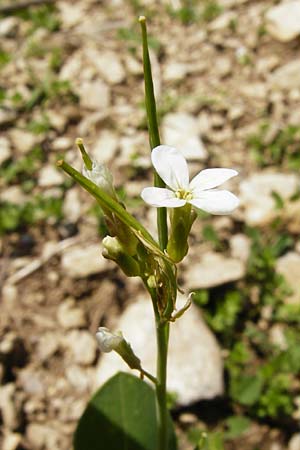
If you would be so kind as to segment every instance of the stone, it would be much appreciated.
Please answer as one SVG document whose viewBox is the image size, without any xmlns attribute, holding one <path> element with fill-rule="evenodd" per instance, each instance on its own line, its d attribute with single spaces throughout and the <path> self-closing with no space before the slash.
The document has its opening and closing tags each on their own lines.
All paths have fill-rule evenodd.
<svg viewBox="0 0 300 450">
<path fill-rule="evenodd" d="M 300 33 L 300 0 L 290 0 L 288 1 L 282 2 L 277 5 L 272 7 L 266 12 L 265 19 L 266 28 L 270 35 L 279 41 L 283 42 L 287 42 L 297 37 Z"/>
<path fill-rule="evenodd" d="M 118 149 L 119 141 L 118 136 L 113 132 L 109 130 L 102 130 L 100 134 L 96 140 L 91 151 L 92 156 L 100 163 L 106 163 L 113 159 L 116 155 Z"/>
<path fill-rule="evenodd" d="M 67 191 L 65 197 L 63 205 L 63 212 L 64 216 L 68 221 L 72 223 L 76 223 L 79 219 L 81 216 L 81 209 L 82 203 L 80 199 L 78 188 L 75 186 Z"/>
<path fill-rule="evenodd" d="M 14 185 L 16 186 L 10 186 L 6 188 L 1 192 L 0 197 L 1 200 L 5 202 L 11 203 L 17 205 L 24 205 L 24 203 L 26 203 L 27 198 L 25 194 L 23 192 L 20 186 Z"/>
<path fill-rule="evenodd" d="M 0 20 L 0 37 L 13 38 L 15 37 L 18 29 L 19 23 L 19 21 L 17 17 L 11 16 L 12 17 L 7 17 Z"/>
<path fill-rule="evenodd" d="M 46 361 L 58 351 L 59 347 L 59 335 L 55 332 L 45 332 L 40 338 L 38 342 L 37 351 L 37 355 L 39 359 L 43 362 Z"/>
<path fill-rule="evenodd" d="M 118 54 L 114 52 L 109 50 L 101 51 L 101 52 L 94 49 L 88 49 L 88 57 L 91 61 L 97 68 L 100 74 L 104 79 L 108 83 L 113 85 L 118 84 L 124 81 L 126 75 L 125 71 Z"/>
<path fill-rule="evenodd" d="M 21 386 L 24 392 L 30 396 L 40 396 L 45 395 L 47 388 L 43 382 L 44 378 L 42 375 L 41 371 L 36 371 L 38 370 L 30 368 L 26 368 L 20 371 L 18 379 Z M 40 355 L 38 355 L 40 361 L 46 361 L 46 358 L 42 359 L 41 360 Z M 53 354 L 49 352 L 49 357 Z"/>
<path fill-rule="evenodd" d="M 66 329 L 79 328 L 86 326 L 86 318 L 83 310 L 76 306 L 74 299 L 69 298 L 59 305 L 57 312 L 57 318 L 59 323 L 62 327 Z"/>
<path fill-rule="evenodd" d="M 20 446 L 22 439 L 22 435 L 18 433 L 9 433 L 4 435 L 2 443 L 2 450 L 17 450 L 21 448 Z"/>
<path fill-rule="evenodd" d="M 166 64 L 164 68 L 163 77 L 166 82 L 174 82 L 182 80 L 186 77 L 189 68 L 187 64 L 178 62 L 170 61 L 170 62 Z"/>
<path fill-rule="evenodd" d="M 300 89 L 300 60 L 296 59 L 290 62 L 289 62 L 275 70 L 268 78 L 269 83 L 272 87 L 289 90 L 296 89 Z"/>
<path fill-rule="evenodd" d="M 291 438 L 288 444 L 288 450 L 300 450 L 300 433 L 295 433 Z"/>
<path fill-rule="evenodd" d="M 65 250 L 62 256 L 61 264 L 63 269 L 66 274 L 72 278 L 83 278 L 98 273 L 108 270 L 111 266 L 110 262 L 104 259 L 101 254 L 101 246 L 97 243 L 85 247 L 79 246 L 75 246 Z"/>
<path fill-rule="evenodd" d="M 198 260 L 193 262 L 186 262 L 185 265 L 186 270 L 184 276 L 185 286 L 187 286 L 189 290 L 210 288 L 242 279 L 245 275 L 246 270 L 245 265 L 240 259 L 226 257 L 219 253 L 215 252 L 206 252 Z"/>
<path fill-rule="evenodd" d="M 95 374 L 94 373 L 94 368 L 81 367 L 77 365 L 71 365 L 66 368 L 66 376 L 71 385 L 75 388 L 77 392 L 90 392 L 93 386 L 93 382 Z"/>
<path fill-rule="evenodd" d="M 163 143 L 170 146 L 174 146 L 183 153 L 184 157 L 188 160 L 204 161 L 207 157 L 207 152 L 200 137 L 198 120 L 193 116 L 186 113 L 170 113 L 165 116 L 162 125 Z"/>
<path fill-rule="evenodd" d="M 64 136 L 60 136 L 52 142 L 52 149 L 58 152 L 68 150 L 72 148 L 74 144 L 72 139 L 70 137 Z"/>
<path fill-rule="evenodd" d="M 31 133 L 20 129 L 15 128 L 10 131 L 10 136 L 12 143 L 16 150 L 23 154 L 25 154 L 32 150 L 35 145 L 37 142 L 37 137 Z"/>
<path fill-rule="evenodd" d="M 251 240 L 245 235 L 240 233 L 232 236 L 229 243 L 231 252 L 231 256 L 234 258 L 240 259 L 242 261 L 246 263 L 247 262 L 250 255 L 251 247 Z"/>
<path fill-rule="evenodd" d="M 16 112 L 5 108 L 0 108 L 0 125 L 7 125 L 14 122 L 15 121 L 17 116 Z"/>
<path fill-rule="evenodd" d="M 11 157 L 12 153 L 11 150 L 11 146 L 9 141 L 6 137 L 2 136 L 0 136 L 0 165 L 4 162 Z"/>
<path fill-rule="evenodd" d="M 46 164 L 40 169 L 39 174 L 38 183 L 40 187 L 47 187 L 58 186 L 62 184 L 65 180 L 65 178 L 61 172 L 57 170 L 54 166 L 50 164 Z"/>
<path fill-rule="evenodd" d="M 246 223 L 252 226 L 263 225 L 271 222 L 276 216 L 275 202 L 272 193 L 274 192 L 278 193 L 283 200 L 287 200 L 295 193 L 299 186 L 299 177 L 295 174 L 289 174 L 277 172 L 272 172 L 268 170 L 264 170 L 260 172 L 252 175 L 240 183 L 240 193 L 239 197 L 241 205 L 244 209 L 244 216 Z"/>
<path fill-rule="evenodd" d="M 48 425 L 37 423 L 30 423 L 26 429 L 26 436 L 30 443 L 35 450 L 50 450 L 54 448 L 61 449 L 60 442 L 59 431 L 52 427 Z"/>
<path fill-rule="evenodd" d="M 204 399 L 210 399 L 223 394 L 223 364 L 220 349 L 214 336 L 203 321 L 200 311 L 196 306 L 192 305 L 188 311 L 178 320 L 173 324 L 171 324 L 169 358 L 168 363 L 168 391 L 176 394 L 177 403 L 183 406 Z M 116 330 L 122 330 L 124 336 L 132 346 L 135 353 L 141 358 L 143 368 L 155 374 L 156 356 L 155 329 L 151 300 L 142 296 L 128 306 L 117 323 Z M 110 377 L 120 370 L 133 373 L 118 355 L 112 352 L 106 354 L 102 354 L 96 372 L 96 382 L 97 386 L 102 384 Z M 182 298 L 178 301 L 182 303 Z"/>
<path fill-rule="evenodd" d="M 273 345 L 275 345 L 281 350 L 286 350 L 288 347 L 287 338 L 286 340 L 285 332 L 284 334 L 285 329 L 283 325 L 278 323 L 273 325 L 272 326 L 269 331 L 269 335 L 270 341 Z"/>
<path fill-rule="evenodd" d="M 100 80 L 94 81 L 85 81 L 78 87 L 78 91 L 80 99 L 80 103 L 83 108 L 85 108 L 96 111 L 103 111 L 107 109 L 110 105 L 110 91 L 108 87 L 104 82 Z"/>
<path fill-rule="evenodd" d="M 72 330 L 65 336 L 63 340 L 63 344 L 70 350 L 75 363 L 86 366 L 93 364 L 95 359 L 97 350 L 97 346 L 96 339 L 87 331 Z"/>
<path fill-rule="evenodd" d="M 3 425 L 8 429 L 13 431 L 18 429 L 21 423 L 21 404 L 16 394 L 16 386 L 13 382 L 0 386 L 0 409 Z"/>
<path fill-rule="evenodd" d="M 299 282 L 300 274 L 300 256 L 298 253 L 291 251 L 286 254 L 278 259 L 276 264 L 276 268 L 279 273 L 283 275 L 289 287 L 291 288 L 292 292 L 285 300 L 286 303 L 296 304 L 300 304 L 300 286 Z"/>
</svg>

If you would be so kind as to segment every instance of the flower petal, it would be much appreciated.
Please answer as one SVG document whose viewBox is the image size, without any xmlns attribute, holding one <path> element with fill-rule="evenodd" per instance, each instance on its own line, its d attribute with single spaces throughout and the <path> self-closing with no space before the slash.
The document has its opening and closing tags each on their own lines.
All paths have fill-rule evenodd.
<svg viewBox="0 0 300 450">
<path fill-rule="evenodd" d="M 197 175 L 193 178 L 190 184 L 190 189 L 196 189 L 205 190 L 214 188 L 222 184 L 226 181 L 235 176 L 238 175 L 238 172 L 232 169 L 216 168 L 208 169 L 203 170 Z"/>
<path fill-rule="evenodd" d="M 199 191 L 197 197 L 195 197 L 191 200 L 187 202 L 191 203 L 194 206 L 207 212 L 211 214 L 222 215 L 230 214 L 239 204 L 239 199 L 235 195 L 230 192 L 226 190 L 209 190 L 207 191 Z"/>
<path fill-rule="evenodd" d="M 169 187 L 174 190 L 181 188 L 188 189 L 189 183 L 189 175 L 187 163 L 184 157 L 181 152 L 174 148 L 165 145 L 161 145 L 154 148 L 151 155 L 152 163 L 156 171 L 165 183 Z"/>
<path fill-rule="evenodd" d="M 152 206 L 159 207 L 166 207 L 171 208 L 184 206 L 186 203 L 186 201 L 182 199 L 178 199 L 175 195 L 173 191 L 163 188 L 152 187 L 148 187 L 143 189 L 141 196 L 144 201 Z"/>
</svg>

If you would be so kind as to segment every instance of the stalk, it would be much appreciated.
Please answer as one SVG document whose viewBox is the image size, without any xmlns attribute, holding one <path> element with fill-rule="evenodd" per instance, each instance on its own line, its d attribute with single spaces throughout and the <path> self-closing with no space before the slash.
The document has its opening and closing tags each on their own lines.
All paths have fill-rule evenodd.
<svg viewBox="0 0 300 450">
<path fill-rule="evenodd" d="M 167 398 L 166 381 L 167 383 L 167 362 L 169 334 L 169 322 L 162 322 L 157 306 L 158 302 L 157 295 L 154 291 L 149 291 L 152 299 L 155 317 L 156 329 L 157 355 L 156 388 L 157 421 L 158 429 L 158 450 L 168 450 L 168 421 Z M 143 49 L 143 61 L 145 88 L 145 100 L 148 124 L 150 147 L 153 148 L 160 145 L 160 139 L 158 127 L 157 117 L 150 58 L 149 55 L 147 35 L 146 18 L 142 15 L 139 20 L 141 26 Z M 166 208 L 157 208 L 157 223 L 159 242 L 160 247 L 163 252 L 166 249 L 168 241 L 167 212 Z M 154 174 L 154 186 L 159 187 L 165 187 L 165 184 L 156 172 Z"/>
</svg>

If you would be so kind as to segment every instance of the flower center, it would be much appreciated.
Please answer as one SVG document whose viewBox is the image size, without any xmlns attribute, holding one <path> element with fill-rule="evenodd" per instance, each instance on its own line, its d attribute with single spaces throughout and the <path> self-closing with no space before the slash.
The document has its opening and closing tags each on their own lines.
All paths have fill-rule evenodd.
<svg viewBox="0 0 300 450">
<path fill-rule="evenodd" d="M 176 189 L 175 195 L 177 198 L 186 200 L 187 201 L 192 199 L 193 197 L 191 192 L 183 189 L 178 189 L 177 191 Z"/>
</svg>

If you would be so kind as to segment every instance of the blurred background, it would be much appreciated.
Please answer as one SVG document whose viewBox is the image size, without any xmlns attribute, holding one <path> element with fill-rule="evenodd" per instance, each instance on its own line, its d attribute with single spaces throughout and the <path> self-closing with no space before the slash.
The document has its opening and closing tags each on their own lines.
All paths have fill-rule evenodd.
<svg viewBox="0 0 300 450">
<path fill-rule="evenodd" d="M 102 214 L 91 198 L 54 166 L 61 156 L 80 171 L 81 161 L 73 140 L 80 135 L 91 155 L 111 169 L 119 196 L 130 211 L 155 234 L 156 211 L 143 204 L 139 193 L 152 179 L 144 100 L 140 33 L 137 16 L 147 15 L 151 56 L 162 142 L 179 148 L 187 158 L 192 175 L 207 167 L 231 167 L 240 173 L 228 187 L 241 198 L 241 207 L 231 216 L 213 217 L 200 213 L 191 233 L 190 252 L 178 271 L 181 288 L 196 292 L 192 308 L 172 327 L 169 386 L 171 407 L 182 450 L 193 450 L 205 429 L 209 434 L 210 450 L 300 450 L 300 239 L 300 1 L 242 0 L 98 0 L 50 1 L 2 0 L 0 4 L 0 274 L 1 296 L 0 333 L 0 447 L 4 450 L 70 450 L 74 428 L 92 392 L 110 375 L 124 366 L 112 354 L 100 356 L 93 336 L 99 325 L 121 328 L 148 369 L 153 371 L 154 359 L 150 304 L 138 280 L 126 278 L 114 265 L 101 258 L 101 238 L 107 233 Z"/>
</svg>

